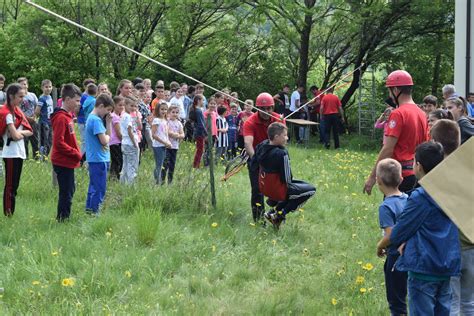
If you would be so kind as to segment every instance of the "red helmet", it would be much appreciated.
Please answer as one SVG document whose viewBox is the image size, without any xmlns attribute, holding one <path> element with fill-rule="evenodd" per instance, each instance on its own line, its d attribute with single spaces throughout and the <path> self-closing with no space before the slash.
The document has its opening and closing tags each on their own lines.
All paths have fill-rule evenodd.
<svg viewBox="0 0 474 316">
<path fill-rule="evenodd" d="M 413 81 L 411 76 L 407 71 L 401 70 L 396 70 L 389 74 L 386 80 L 386 87 L 390 87 L 409 86 L 413 86 Z"/>
<path fill-rule="evenodd" d="M 274 106 L 274 100 L 272 96 L 268 93 L 264 92 L 258 95 L 256 99 L 256 106 L 259 107 L 270 107 Z"/>
</svg>

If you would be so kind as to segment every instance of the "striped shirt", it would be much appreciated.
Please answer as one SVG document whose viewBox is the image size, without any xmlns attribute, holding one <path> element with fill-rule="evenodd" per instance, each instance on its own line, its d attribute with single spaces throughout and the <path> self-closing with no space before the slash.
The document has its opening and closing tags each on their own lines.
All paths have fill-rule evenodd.
<svg viewBox="0 0 474 316">
<path fill-rule="evenodd" d="M 220 148 L 223 147 L 228 147 L 229 143 L 227 130 L 226 132 L 224 132 L 218 131 L 217 136 L 216 143 L 216 147 Z M 225 117 L 218 116 L 216 121 L 217 127 L 218 130 L 222 129 L 226 129 L 228 128 L 228 124 L 225 118 Z"/>
</svg>

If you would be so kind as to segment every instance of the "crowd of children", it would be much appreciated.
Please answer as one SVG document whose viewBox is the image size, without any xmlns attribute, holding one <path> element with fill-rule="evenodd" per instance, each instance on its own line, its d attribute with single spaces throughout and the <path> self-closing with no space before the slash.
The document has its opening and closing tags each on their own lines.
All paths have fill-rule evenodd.
<svg viewBox="0 0 474 316">
<path fill-rule="evenodd" d="M 63 84 L 56 107 L 52 94 L 53 83 L 45 79 L 41 84 L 42 95 L 38 98 L 28 90 L 28 79 L 20 78 L 4 91 L 5 77 L 0 77 L 0 121 L 6 177 L 3 199 L 4 214 L 11 217 L 15 210 L 15 199 L 20 180 L 23 162 L 28 156 L 28 143 L 31 143 L 33 158 L 51 155 L 51 161 L 59 186 L 57 221 L 64 221 L 70 217 L 72 200 L 75 190 L 74 169 L 85 163 L 89 172 L 89 182 L 85 210 L 92 214 L 98 214 L 105 197 L 108 180 L 117 180 L 124 184 L 133 184 L 138 174 L 141 153 L 148 148 L 152 149 L 155 161 L 154 178 L 157 184 L 172 183 L 181 140 L 187 139 L 195 141 L 196 149 L 192 166 L 199 169 L 203 156 L 206 164 L 211 150 L 215 151 L 218 162 L 234 158 L 240 149 L 245 149 L 250 158 L 248 164 L 252 195 L 251 200 L 253 218 L 256 222 L 264 216 L 277 230 L 289 213 L 294 211 L 315 194 L 316 188 L 310 184 L 292 178 L 288 153 L 285 148 L 288 130 L 278 115 L 274 115 L 275 97 L 263 92 L 256 99 L 257 112 L 252 112 L 253 100 L 246 100 L 243 108 L 220 92 L 206 99 L 203 85 L 190 86 L 172 82 L 168 91 L 160 79 L 152 90 L 150 79 L 121 80 L 114 98 L 106 83 L 97 84 L 91 78 L 84 81 L 83 92 L 73 84 Z M 411 96 L 413 82 L 408 72 L 396 71 L 386 79 L 390 97 L 385 111 L 376 122 L 376 128 L 384 128 L 384 143 L 372 173 L 365 184 L 364 191 L 370 194 L 375 183 L 385 197 L 379 208 L 379 222 L 384 235 L 377 245 L 377 255 L 386 257 L 384 268 L 386 291 L 390 312 L 394 315 L 447 315 L 460 312 L 466 315 L 474 314 L 474 244 L 463 235 L 422 187 L 416 183 L 474 134 L 472 105 L 455 93 L 454 87 L 450 85 L 443 87 L 444 106 L 440 109 L 435 96 L 425 96 L 422 106 L 417 106 Z M 264 213 L 264 195 L 271 210 Z M 75 121 L 80 135 L 80 146 L 75 134 Z"/>
</svg>

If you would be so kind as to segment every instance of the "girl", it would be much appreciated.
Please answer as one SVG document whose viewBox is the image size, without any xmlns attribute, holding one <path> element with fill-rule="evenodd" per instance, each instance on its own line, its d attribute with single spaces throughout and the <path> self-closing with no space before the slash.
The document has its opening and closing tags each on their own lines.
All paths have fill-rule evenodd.
<svg viewBox="0 0 474 316">
<path fill-rule="evenodd" d="M 128 97 L 132 97 L 134 98 L 133 92 L 134 88 L 131 81 L 126 79 L 122 79 L 119 83 L 117 90 L 117 95 L 118 95 L 125 98 Z M 142 137 L 142 124 L 138 123 L 142 121 L 141 113 L 138 111 L 133 111 L 131 115 L 132 119 L 135 120 L 138 127 L 138 132 L 139 142 L 141 141 Z"/>
<path fill-rule="evenodd" d="M 384 111 L 376 121 L 374 125 L 374 128 L 379 129 L 383 129 L 383 135 L 384 133 L 383 140 L 383 144 L 385 144 L 386 137 L 385 136 L 385 131 L 387 127 L 387 121 L 390 114 L 393 109 L 392 107 L 388 105 Z"/>
<path fill-rule="evenodd" d="M 208 130 L 209 129 L 208 122 L 208 116 L 212 117 L 211 118 L 211 127 L 212 139 L 212 143 L 207 145 L 205 152 L 205 156 L 204 165 L 208 167 L 209 161 L 209 157 L 210 151 L 213 148 L 215 140 L 217 137 L 217 103 L 215 98 L 214 97 L 210 97 L 208 103 L 208 108 L 204 113 L 204 117 L 206 125 L 206 129 Z"/>
<path fill-rule="evenodd" d="M 5 184 L 3 198 L 3 208 L 5 216 L 12 216 L 15 210 L 15 199 L 19 185 L 23 162 L 26 157 L 24 138 L 33 135 L 32 129 L 25 116 L 19 107 L 26 93 L 19 84 L 15 83 L 8 86 L 6 93 L 6 103 L 0 110 L 0 133 L 3 137 L 4 145 L 2 155 L 5 165 Z"/>
<path fill-rule="evenodd" d="M 120 179 L 121 183 L 132 184 L 137 176 L 138 169 L 139 151 L 138 123 L 132 117 L 132 113 L 137 111 L 137 106 L 138 100 L 134 98 L 128 97 L 125 100 L 125 111 L 122 115 L 120 122 L 120 129 L 122 137 L 122 142 L 121 147 L 123 158 L 123 164 Z"/>
<path fill-rule="evenodd" d="M 162 178 L 162 184 L 165 180 L 167 174 L 168 176 L 168 184 L 172 183 L 176 160 L 177 154 L 179 147 L 179 143 L 184 137 L 184 131 L 183 126 L 179 119 L 178 120 L 180 111 L 179 107 L 175 105 L 171 105 L 168 109 L 168 136 L 172 147 L 166 149 L 166 156 L 163 169 Z"/>
<path fill-rule="evenodd" d="M 447 111 L 443 109 L 438 109 L 431 112 L 430 113 L 428 117 L 428 123 L 429 129 L 431 129 L 435 122 L 441 119 L 448 119 L 452 120 L 453 118 L 450 112 Z"/>
<path fill-rule="evenodd" d="M 446 101 L 446 106 L 448 111 L 452 114 L 453 118 L 458 124 L 460 128 L 461 136 L 461 144 L 467 141 L 470 137 L 474 135 L 474 126 L 471 122 L 467 117 L 467 108 L 465 102 L 459 98 L 451 98 Z"/>
<path fill-rule="evenodd" d="M 204 143 L 207 136 L 207 132 L 203 113 L 202 109 L 204 100 L 203 96 L 197 93 L 194 97 L 192 108 L 190 115 L 190 120 L 194 121 L 194 127 L 193 136 L 196 142 L 196 150 L 194 159 L 193 164 L 193 168 L 199 168 L 201 160 L 204 150 Z"/>
<path fill-rule="evenodd" d="M 114 106 L 114 110 L 111 115 L 112 119 L 112 125 L 110 143 L 109 141 L 111 157 L 110 174 L 110 178 L 118 180 L 120 179 L 120 173 L 122 169 L 123 163 L 123 158 L 121 149 L 122 135 L 120 125 L 121 116 L 124 110 L 125 102 L 123 97 L 119 96 L 115 96 L 113 99 L 115 104 Z"/>
<path fill-rule="evenodd" d="M 171 148 L 171 144 L 168 137 L 168 128 L 166 116 L 167 111 L 168 107 L 166 103 L 159 103 L 154 110 L 154 118 L 152 122 L 152 129 L 153 147 L 155 162 L 154 179 L 155 177 L 156 184 L 161 184 L 161 174 L 166 152 L 166 148 Z"/>
<path fill-rule="evenodd" d="M 244 141 L 243 130 L 243 126 L 246 120 L 253 114 L 252 110 L 253 104 L 253 100 L 249 99 L 245 101 L 244 110 L 245 111 L 240 112 L 237 117 L 238 135 L 237 141 L 238 143 L 238 147 L 240 150 L 244 149 Z"/>
</svg>

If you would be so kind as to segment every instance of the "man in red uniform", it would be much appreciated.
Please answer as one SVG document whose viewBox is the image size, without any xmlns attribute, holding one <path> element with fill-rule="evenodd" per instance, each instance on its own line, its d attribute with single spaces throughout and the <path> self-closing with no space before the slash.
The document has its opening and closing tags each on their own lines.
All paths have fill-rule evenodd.
<svg viewBox="0 0 474 316">
<path fill-rule="evenodd" d="M 324 120 L 324 128 L 321 132 L 323 133 L 324 146 L 328 149 L 330 148 L 330 133 L 332 128 L 334 140 L 334 145 L 336 149 L 339 147 L 338 125 L 343 115 L 343 111 L 341 102 L 339 98 L 335 95 L 333 93 L 334 88 L 329 88 L 321 103 L 320 110 L 322 120 Z"/>
<path fill-rule="evenodd" d="M 251 115 L 245 122 L 243 128 L 243 132 L 245 149 L 250 158 L 248 162 L 249 175 L 251 187 L 251 203 L 253 219 L 256 222 L 260 220 L 264 213 L 264 199 L 259 190 L 258 180 L 259 172 L 259 165 L 253 157 L 255 153 L 256 146 L 268 138 L 267 130 L 269 125 L 274 122 L 280 122 L 280 118 L 273 112 L 274 106 L 274 98 L 268 93 L 263 92 L 257 96 L 255 106 L 261 110 Z"/>
<path fill-rule="evenodd" d="M 365 184 L 363 191 L 370 195 L 375 182 L 375 169 L 379 161 L 386 158 L 393 158 L 401 163 L 403 180 L 399 187 L 399 191 L 406 192 L 412 190 L 416 182 L 413 167 L 414 156 L 416 147 L 420 144 L 428 140 L 428 127 L 425 113 L 416 105 L 412 98 L 412 93 L 413 81 L 411 76 L 408 72 L 401 70 L 396 70 L 387 77 L 386 86 L 389 89 L 391 97 L 399 107 L 392 111 L 388 119 L 388 126 L 385 132 L 386 139 L 382 148 L 379 153 L 377 161 L 372 171 Z"/>
</svg>

